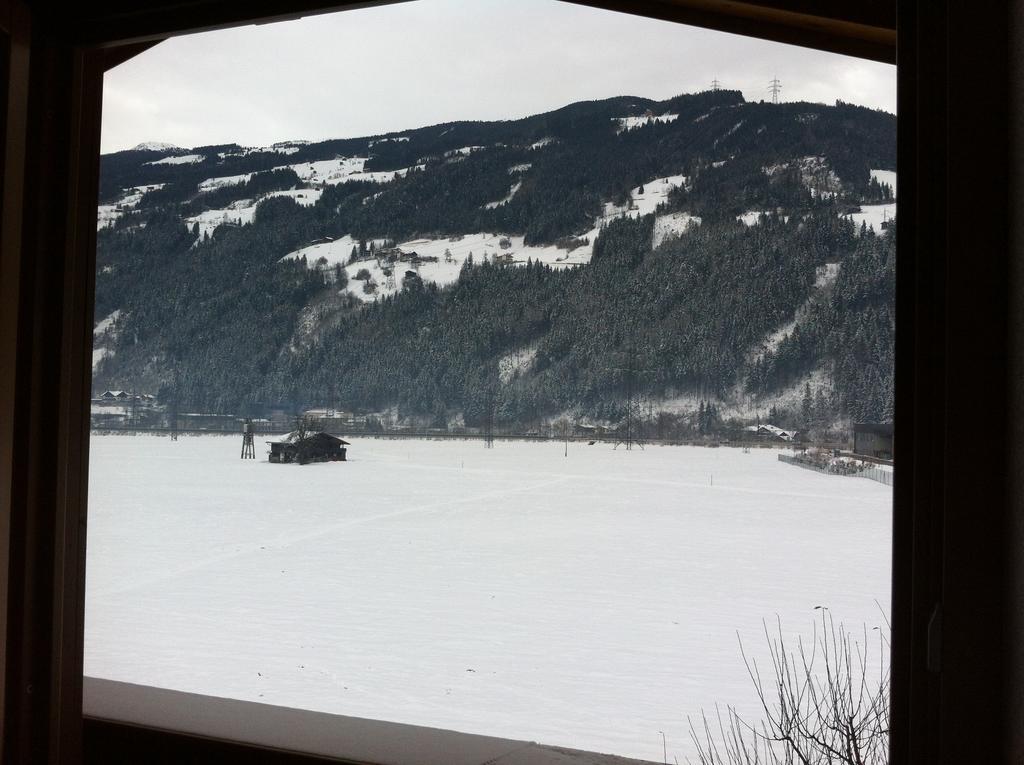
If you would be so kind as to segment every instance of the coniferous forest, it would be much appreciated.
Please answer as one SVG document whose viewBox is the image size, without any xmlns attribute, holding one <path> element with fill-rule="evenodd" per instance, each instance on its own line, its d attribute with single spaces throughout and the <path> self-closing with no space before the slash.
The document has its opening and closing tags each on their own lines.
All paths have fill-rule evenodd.
<svg viewBox="0 0 1024 765">
<path fill-rule="evenodd" d="M 895 116 L 847 104 L 747 103 L 737 91 L 709 91 L 658 102 L 628 97 L 574 104 L 550 113 L 515 121 L 451 123 L 381 136 L 250 150 L 235 145 L 121 152 L 101 158 L 101 203 L 116 211 L 98 230 L 95 319 L 99 325 L 93 387 L 144 390 L 180 410 L 258 415 L 271 410 L 329 406 L 364 412 L 388 411 L 438 428 L 459 419 L 471 427 L 487 418 L 524 427 L 567 414 L 612 424 L 624 417 L 630 390 L 652 411 L 691 411 L 703 428 L 709 412 L 761 413 L 803 427 L 846 421 L 892 421 L 895 219 L 870 227 L 856 222 L 864 206 L 895 202 L 895 190 L 871 170 L 895 170 Z M 529 259 L 509 265 L 484 258 L 464 261 L 451 284 L 408 276 L 399 289 L 365 301 L 353 293 L 356 268 L 322 267 L 290 254 L 312 243 L 351 237 L 356 261 L 399 241 L 499 232 L 533 246 L 579 244 L 611 204 L 628 210 L 632 190 L 667 176 L 683 176 L 653 213 L 605 217 L 588 263 L 571 267 Z M 360 174 L 342 182 L 302 178 L 304 164 L 353 157 L 367 158 Z M 252 221 L 200 231 L 200 216 L 255 203 Z M 686 212 L 700 221 L 657 238 L 659 220 Z M 618 119 L 675 114 L 623 130 Z M 321 194 L 314 204 L 299 204 L 302 189 Z M 212 184 L 203 181 L 236 176 L 236 182 Z M 160 162 L 175 155 L 200 161 Z"/>
</svg>

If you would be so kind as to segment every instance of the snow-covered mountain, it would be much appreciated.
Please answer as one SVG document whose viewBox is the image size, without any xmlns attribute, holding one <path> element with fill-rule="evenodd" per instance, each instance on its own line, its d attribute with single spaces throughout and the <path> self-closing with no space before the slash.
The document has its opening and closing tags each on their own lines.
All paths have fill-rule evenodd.
<svg viewBox="0 0 1024 765">
<path fill-rule="evenodd" d="M 266 147 L 227 145 L 181 148 L 151 143 L 102 157 L 97 282 L 97 322 L 116 314 L 116 332 L 101 332 L 96 374 L 97 387 L 150 387 L 184 405 L 218 411 L 321 404 L 368 410 L 392 407 L 439 422 L 479 419 L 483 402 L 497 399 L 508 422 L 576 411 L 611 422 L 621 415 L 624 395 L 621 354 L 639 353 L 648 372 L 639 383 L 651 406 L 678 413 L 712 400 L 723 413 L 749 414 L 775 406 L 806 418 L 809 404 L 821 422 L 843 417 L 881 419 L 891 412 L 892 265 L 895 212 L 895 117 L 850 105 L 746 103 L 738 92 L 714 91 L 656 102 L 631 96 L 579 104 L 516 121 L 451 123 L 384 135 L 317 142 L 289 141 Z M 528 348 L 532 361 L 509 376 L 501 361 Z"/>
</svg>

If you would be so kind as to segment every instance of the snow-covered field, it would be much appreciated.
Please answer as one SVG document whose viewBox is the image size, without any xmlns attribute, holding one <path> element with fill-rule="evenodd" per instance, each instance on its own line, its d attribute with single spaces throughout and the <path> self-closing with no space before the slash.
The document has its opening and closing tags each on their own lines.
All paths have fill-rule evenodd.
<svg viewBox="0 0 1024 765">
<path fill-rule="evenodd" d="M 821 604 L 852 627 L 880 625 L 889 597 L 891 490 L 871 480 L 823 475 L 777 462 L 776 451 L 666 447 L 613 451 L 610 445 L 563 444 L 498 442 L 490 451 L 479 442 L 353 439 L 348 463 L 281 465 L 239 460 L 239 437 L 92 436 L 91 447 L 85 668 L 88 675 L 221 696 L 605 751 L 662 761 L 662 730 L 670 758 L 691 755 L 686 719 L 721 702 L 754 714 L 756 706 L 739 652 L 737 632 L 750 656 L 765 658 L 762 621 L 780 617 L 786 633 L 810 634 Z"/>
</svg>

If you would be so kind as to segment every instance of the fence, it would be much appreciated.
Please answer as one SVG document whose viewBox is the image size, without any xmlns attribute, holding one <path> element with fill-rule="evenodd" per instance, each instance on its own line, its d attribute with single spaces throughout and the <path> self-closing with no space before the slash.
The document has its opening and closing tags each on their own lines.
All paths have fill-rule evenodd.
<svg viewBox="0 0 1024 765">
<path fill-rule="evenodd" d="M 877 467 L 871 467 L 860 470 L 850 469 L 836 469 L 833 465 L 816 463 L 802 457 L 780 454 L 778 456 L 779 461 L 824 474 L 849 476 L 866 478 L 893 487 L 894 472 L 883 470 Z"/>
</svg>

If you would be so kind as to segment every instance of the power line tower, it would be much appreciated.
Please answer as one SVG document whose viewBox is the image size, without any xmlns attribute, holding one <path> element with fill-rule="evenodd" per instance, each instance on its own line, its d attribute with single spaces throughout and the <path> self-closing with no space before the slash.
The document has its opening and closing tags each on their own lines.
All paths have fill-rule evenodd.
<svg viewBox="0 0 1024 765">
<path fill-rule="evenodd" d="M 720 82 L 717 78 L 717 77 L 713 79 L 712 84 L 712 90 L 715 91 L 719 91 L 720 89 Z"/>
<path fill-rule="evenodd" d="M 772 104 L 778 104 L 778 99 L 782 89 L 781 82 L 776 75 L 770 82 L 768 89 L 772 96 Z"/>
<path fill-rule="evenodd" d="M 495 404 L 495 392 L 493 386 L 488 388 L 486 400 L 483 427 L 485 448 L 492 449 L 494 445 L 494 426 Z"/>
<path fill-rule="evenodd" d="M 255 459 L 254 440 L 253 426 L 251 418 L 246 417 L 244 421 L 243 426 L 243 442 L 241 455 L 241 459 Z"/>
<path fill-rule="evenodd" d="M 619 445 L 624 445 L 626 450 L 632 450 L 634 444 L 644 449 L 644 443 L 639 432 L 639 425 L 641 410 L 636 376 L 654 371 L 647 369 L 638 369 L 636 359 L 636 349 L 631 346 L 626 352 L 626 361 L 622 367 L 613 367 L 612 370 L 622 372 L 624 377 L 626 400 L 625 426 L 624 433 L 621 426 L 618 433 L 619 437 L 613 448 L 617 449 Z"/>
</svg>

